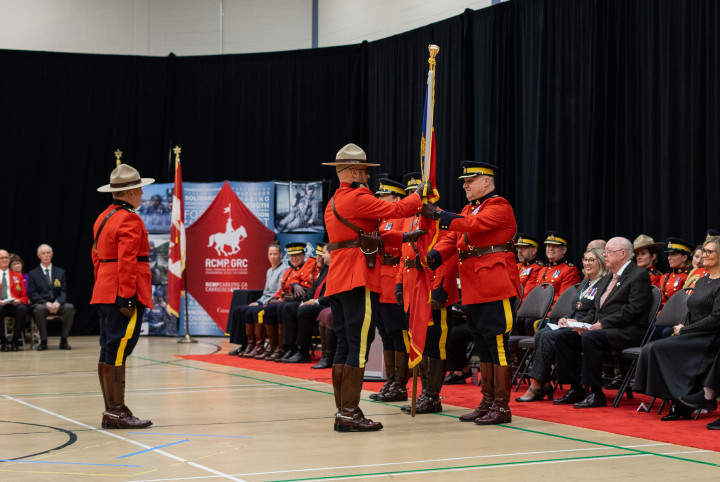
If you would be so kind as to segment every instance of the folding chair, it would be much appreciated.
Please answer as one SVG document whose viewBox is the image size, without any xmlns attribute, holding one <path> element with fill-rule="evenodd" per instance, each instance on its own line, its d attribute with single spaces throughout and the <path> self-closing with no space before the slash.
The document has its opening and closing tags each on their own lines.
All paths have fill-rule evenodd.
<svg viewBox="0 0 720 482">
<path fill-rule="evenodd" d="M 555 303 L 546 320 L 556 320 L 566 316 L 573 312 L 573 303 L 577 294 L 579 283 L 566 289 L 559 297 Z M 523 356 L 520 360 L 515 378 L 520 381 L 526 378 L 532 362 L 535 340 L 535 336 L 521 339 L 518 343 L 518 347 L 523 350 Z M 517 392 L 519 388 L 519 382 L 515 390 Z M 537 328 L 542 328 L 539 323 Z M 544 323 L 543 327 L 548 324 Z"/>
<path fill-rule="evenodd" d="M 629 368 L 625 374 L 623 380 L 612 405 L 615 409 L 618 406 L 622 398 L 623 394 L 627 393 L 629 399 L 633 398 L 631 384 L 636 370 L 638 358 L 642 347 L 648 342 L 652 335 L 655 325 L 655 321 L 657 317 L 661 302 L 661 292 L 656 286 L 652 286 L 652 298 L 648 314 L 648 327 L 640 346 L 625 349 L 620 352 L 613 352 L 612 354 L 620 358 L 631 359 L 633 360 Z M 668 306 L 669 300 L 663 309 L 663 313 Z"/>
<path fill-rule="evenodd" d="M 544 320 L 548 313 L 553 302 L 554 296 L 554 289 L 552 285 L 545 283 L 534 288 L 520 306 L 517 312 L 516 318 L 528 318 L 540 320 Z M 508 342 L 508 346 L 518 346 L 521 340 L 531 338 L 533 336 L 523 336 L 511 335 Z M 516 383 L 521 363 L 513 376 L 512 383 Z"/>
</svg>

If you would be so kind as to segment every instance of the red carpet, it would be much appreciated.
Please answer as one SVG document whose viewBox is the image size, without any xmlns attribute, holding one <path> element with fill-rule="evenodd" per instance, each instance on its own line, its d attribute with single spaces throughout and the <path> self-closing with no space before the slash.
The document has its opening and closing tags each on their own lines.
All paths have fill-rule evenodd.
<svg viewBox="0 0 720 482">
<path fill-rule="evenodd" d="M 701 415 L 698 421 L 693 420 L 672 422 L 661 422 L 656 414 L 659 402 L 655 403 L 654 410 L 649 413 L 635 411 L 640 402 L 649 403 L 650 397 L 636 393 L 634 399 L 624 398 L 618 408 L 575 409 L 570 406 L 555 406 L 549 401 L 526 403 L 514 402 L 514 397 L 524 394 L 526 386 L 521 386 L 520 391 L 512 393 L 513 399 L 511 405 L 514 415 L 646 439 L 661 442 L 670 443 L 716 451 L 720 451 L 720 431 L 710 431 L 705 428 L 705 424 L 720 416 L 720 411 Z M 235 357 L 224 354 L 178 356 L 188 359 L 308 380 L 313 380 L 331 384 L 330 369 L 310 369 L 311 364 L 295 364 L 275 363 Z M 452 385 L 443 387 L 442 394 L 445 398 L 444 403 L 461 407 L 474 408 L 480 400 L 480 388 L 472 385 L 468 381 L 467 385 Z M 377 392 L 382 386 L 382 382 L 366 382 L 363 389 Z M 616 391 L 605 391 L 611 404 Z M 559 398 L 565 391 L 558 391 L 554 398 Z"/>
</svg>

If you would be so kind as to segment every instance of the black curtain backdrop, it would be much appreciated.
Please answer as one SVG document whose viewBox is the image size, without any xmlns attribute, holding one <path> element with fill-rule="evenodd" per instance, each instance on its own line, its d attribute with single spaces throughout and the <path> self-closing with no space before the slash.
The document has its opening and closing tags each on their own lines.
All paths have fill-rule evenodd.
<svg viewBox="0 0 720 482">
<path fill-rule="evenodd" d="M 402 174 L 419 168 L 420 135 L 429 43 L 441 46 L 437 61 L 435 121 L 441 206 L 458 211 L 465 201 L 457 179 L 462 159 L 486 160 L 499 165 L 498 192 L 512 201 L 520 230 L 541 236 L 546 229 L 563 230 L 571 240 L 570 257 L 578 260 L 588 239 L 648 234 L 660 240 L 675 235 L 699 243 L 708 227 L 720 229 L 720 220 L 713 197 L 720 174 L 720 8 L 715 0 L 513 0 L 378 41 L 342 47 L 260 54 L 164 58 L 13 51 L 0 50 L 0 131 L 3 180 L 0 203 L 4 210 L 0 247 L 19 253 L 29 269 L 37 265 L 36 246 L 45 241 L 55 248 L 54 262 L 68 271 L 71 299 L 79 309 L 74 334 L 95 332 L 96 319 L 89 303 L 93 280 L 90 256 L 93 220 L 111 198 L 94 190 L 108 181 L 116 147 L 123 151 L 123 160 L 159 182 L 172 181 L 171 147 L 181 145 L 184 180 L 194 182 L 332 179 L 332 190 L 337 185 L 332 168 L 320 166 L 348 141 L 364 146 L 370 158 L 383 164 L 374 172 Z"/>
</svg>

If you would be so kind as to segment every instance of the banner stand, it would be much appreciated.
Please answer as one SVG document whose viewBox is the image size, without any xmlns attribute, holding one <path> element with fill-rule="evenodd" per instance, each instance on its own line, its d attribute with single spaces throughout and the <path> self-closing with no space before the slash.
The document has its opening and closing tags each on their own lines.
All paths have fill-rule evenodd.
<svg viewBox="0 0 720 482">
<path fill-rule="evenodd" d="M 185 315 L 185 336 L 178 340 L 178 343 L 198 343 L 198 341 L 189 335 L 189 320 L 188 309 L 187 288 L 186 269 L 183 273 L 184 286 L 185 310 L 184 309 Z"/>
</svg>

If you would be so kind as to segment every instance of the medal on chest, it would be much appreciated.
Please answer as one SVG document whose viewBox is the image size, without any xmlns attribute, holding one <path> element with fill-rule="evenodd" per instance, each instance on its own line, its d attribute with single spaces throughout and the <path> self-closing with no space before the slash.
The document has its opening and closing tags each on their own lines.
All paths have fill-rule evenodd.
<svg viewBox="0 0 720 482">
<path fill-rule="evenodd" d="M 552 278 L 554 279 L 558 278 L 560 276 L 561 272 L 561 270 L 557 270 L 553 273 Z"/>
</svg>

